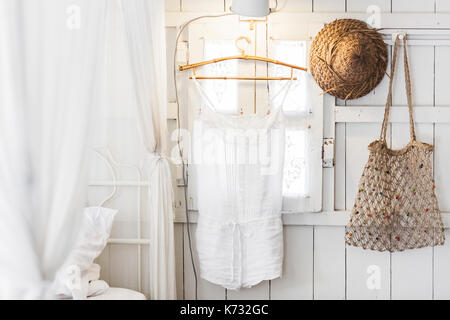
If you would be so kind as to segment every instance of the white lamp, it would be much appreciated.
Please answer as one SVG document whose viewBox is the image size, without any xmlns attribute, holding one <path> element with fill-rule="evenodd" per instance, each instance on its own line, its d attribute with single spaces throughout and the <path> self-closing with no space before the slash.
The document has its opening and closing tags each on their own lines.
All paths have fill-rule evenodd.
<svg viewBox="0 0 450 320">
<path fill-rule="evenodd" d="M 231 8 L 231 11 L 239 15 L 251 17 L 261 17 L 266 16 L 270 13 L 269 6 L 269 0 L 233 0 Z"/>
</svg>

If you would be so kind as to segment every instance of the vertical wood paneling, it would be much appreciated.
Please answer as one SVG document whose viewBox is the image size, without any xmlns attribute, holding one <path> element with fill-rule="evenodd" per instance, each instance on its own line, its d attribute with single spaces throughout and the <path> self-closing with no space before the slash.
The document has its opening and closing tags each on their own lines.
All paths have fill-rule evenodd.
<svg viewBox="0 0 450 320">
<path fill-rule="evenodd" d="M 433 248 L 428 247 L 400 252 L 392 253 L 392 299 L 432 299 L 433 277 Z M 393 148 L 397 149 L 401 148 L 408 143 L 410 139 L 409 132 L 409 124 L 399 124 L 397 123 L 392 125 L 392 144 Z M 416 124 L 417 140 L 433 144 L 433 124 Z"/>
<path fill-rule="evenodd" d="M 448 139 L 450 136 L 450 124 L 435 124 L 435 150 L 434 154 L 435 160 L 435 178 L 436 188 L 435 190 L 441 211 L 450 211 L 450 185 L 448 182 L 448 177 L 450 177 L 450 168 L 449 164 L 450 154 L 450 146 Z"/>
<path fill-rule="evenodd" d="M 347 12 L 367 12 L 368 7 L 369 8 L 373 8 L 375 6 L 378 8 L 379 12 L 390 12 L 391 8 L 391 0 L 347 0 Z"/>
<path fill-rule="evenodd" d="M 450 253 L 450 229 L 445 230 L 446 242 L 443 246 L 438 246 L 434 247 L 434 299 L 450 299 Z"/>
<path fill-rule="evenodd" d="M 432 299 L 433 279 L 433 248 L 427 247 L 428 248 L 423 248 L 392 253 L 392 299 Z"/>
<path fill-rule="evenodd" d="M 184 258 L 183 252 L 184 236 L 184 229 L 183 224 L 174 224 L 174 241 L 175 251 L 176 275 L 177 295 L 177 299 L 184 299 L 184 278 L 183 271 L 185 263 Z"/>
<path fill-rule="evenodd" d="M 409 123 L 392 123 L 392 148 L 397 149 L 403 148 L 410 140 L 410 134 Z M 434 134 L 433 129 L 433 124 L 426 123 L 415 123 L 415 129 L 417 140 L 428 143 L 433 144 L 433 138 Z"/>
<path fill-rule="evenodd" d="M 392 0 L 392 12 L 406 13 L 409 12 L 419 12 L 424 13 L 429 12 L 434 12 L 435 8 L 435 1 L 433 0 L 422 1 L 418 0 L 413 1 L 409 0 Z"/>
<path fill-rule="evenodd" d="M 313 298 L 313 227 L 307 226 L 284 226 L 284 251 L 283 274 L 280 279 L 276 279 L 271 282 L 271 299 L 299 299 L 304 300 Z"/>
<path fill-rule="evenodd" d="M 313 0 L 313 12 L 345 12 L 346 6 L 346 1 L 344 0 Z"/>
<path fill-rule="evenodd" d="M 346 251 L 346 283 L 347 299 L 352 300 L 366 299 L 385 300 L 390 299 L 390 254 L 386 252 L 382 252 L 366 250 L 358 247 L 347 246 Z M 368 281 L 374 276 L 379 278 L 379 287 L 368 286 Z M 372 268 L 377 269 L 377 274 L 373 274 Z"/>
<path fill-rule="evenodd" d="M 345 299 L 345 243 L 343 239 L 345 234 L 344 227 L 320 226 L 315 226 L 314 231 L 314 299 L 318 300 L 329 299 L 336 299 L 341 300 Z"/>
<path fill-rule="evenodd" d="M 149 272 L 152 261 L 150 261 L 149 248 L 151 248 L 147 245 L 142 245 L 141 248 L 141 289 L 140 291 L 148 297 L 146 298 L 150 298 L 150 272 Z M 178 299 L 178 294 L 177 297 Z"/>
<path fill-rule="evenodd" d="M 450 105 L 450 93 L 448 88 L 450 81 L 450 46 L 437 46 L 435 49 L 435 101 L 436 106 L 443 105 Z M 450 0 L 448 3 L 450 4 Z"/>
<path fill-rule="evenodd" d="M 436 12 L 439 13 L 449 13 L 450 11 L 450 1 L 446 0 L 435 0 L 436 4 Z"/>
<path fill-rule="evenodd" d="M 105 281 L 109 283 L 110 279 L 110 245 L 107 245 L 100 255 L 100 256 L 95 259 L 95 263 L 99 264 L 101 268 L 100 275 L 100 279 Z"/>
<path fill-rule="evenodd" d="M 110 244 L 110 276 L 109 285 L 112 287 L 119 287 L 126 288 L 134 290 L 138 290 L 137 263 L 137 245 Z"/>
<path fill-rule="evenodd" d="M 408 60 L 411 78 L 412 100 L 414 105 L 432 105 L 434 100 L 434 48 L 431 46 L 407 46 Z M 393 105 L 407 105 L 404 77 L 403 56 L 403 46 L 399 47 L 399 48 L 396 67 L 393 86 Z"/>
</svg>

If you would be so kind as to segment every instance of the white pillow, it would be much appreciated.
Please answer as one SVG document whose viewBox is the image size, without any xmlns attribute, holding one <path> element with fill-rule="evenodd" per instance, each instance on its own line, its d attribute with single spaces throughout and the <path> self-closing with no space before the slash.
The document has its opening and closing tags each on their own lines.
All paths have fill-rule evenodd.
<svg viewBox="0 0 450 320">
<path fill-rule="evenodd" d="M 54 285 L 56 295 L 61 298 L 85 299 L 88 293 L 88 272 L 93 263 L 94 259 L 99 256 L 107 244 L 110 234 L 114 217 L 118 210 L 101 207 L 88 207 L 84 209 L 84 216 L 78 240 L 74 250 L 70 253 L 64 264 L 59 270 L 55 279 Z"/>
</svg>

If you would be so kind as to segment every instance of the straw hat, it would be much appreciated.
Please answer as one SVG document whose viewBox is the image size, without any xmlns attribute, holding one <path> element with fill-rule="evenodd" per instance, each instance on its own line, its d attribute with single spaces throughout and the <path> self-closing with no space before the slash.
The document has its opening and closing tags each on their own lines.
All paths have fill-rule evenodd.
<svg viewBox="0 0 450 320">
<path fill-rule="evenodd" d="M 310 72 L 318 84 L 325 92 L 342 99 L 354 99 L 366 95 L 379 84 L 385 74 L 388 60 L 387 53 L 387 48 L 380 35 L 376 30 L 369 28 L 365 22 L 353 19 L 339 19 L 327 25 L 318 33 L 313 42 L 310 51 L 309 62 Z"/>
</svg>

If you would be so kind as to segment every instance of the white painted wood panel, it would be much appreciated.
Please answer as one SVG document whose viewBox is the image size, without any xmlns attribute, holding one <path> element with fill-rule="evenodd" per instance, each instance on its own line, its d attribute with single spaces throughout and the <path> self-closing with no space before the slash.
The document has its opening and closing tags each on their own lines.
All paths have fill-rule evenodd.
<svg viewBox="0 0 450 320">
<path fill-rule="evenodd" d="M 424 248 L 392 253 L 392 299 L 432 299 L 433 278 L 433 248 L 429 247 L 428 248 Z"/>
<path fill-rule="evenodd" d="M 439 300 L 450 299 L 450 239 L 450 230 L 445 230 L 446 242 L 443 246 L 438 246 L 434 247 L 434 258 L 433 265 L 434 267 L 433 271 L 434 275 L 433 298 Z"/>
<path fill-rule="evenodd" d="M 358 247 L 346 246 L 346 298 L 350 300 L 364 300 L 368 299 L 385 300 L 390 299 L 390 254 L 386 252 L 381 252 L 366 250 Z M 374 283 L 370 280 L 375 279 Z"/>
<path fill-rule="evenodd" d="M 184 299 L 184 266 L 186 262 L 184 260 L 184 251 L 183 253 L 184 245 L 184 224 L 174 224 L 174 241 L 175 251 L 176 275 L 177 295 L 177 299 L 181 300 Z"/>
<path fill-rule="evenodd" d="M 450 95 L 449 91 L 450 75 L 450 46 L 436 46 L 435 49 L 435 103 L 437 106 L 442 105 L 450 105 Z M 448 3 L 450 4 L 450 0 Z"/>
<path fill-rule="evenodd" d="M 105 281 L 109 283 L 110 277 L 110 271 L 109 269 L 110 265 L 109 260 L 110 262 L 110 245 L 107 245 L 100 255 L 100 256 L 95 259 L 95 263 L 99 264 L 101 268 L 100 275 L 100 279 Z"/>
<path fill-rule="evenodd" d="M 136 270 L 137 270 L 137 245 L 110 244 L 110 262 L 109 271 L 110 275 L 109 280 L 109 285 L 112 287 L 119 287 L 126 288 L 134 290 L 138 290 L 138 278 Z"/>
<path fill-rule="evenodd" d="M 313 0 L 313 12 L 345 12 L 346 6 L 345 0 Z"/>
<path fill-rule="evenodd" d="M 436 12 L 439 13 L 446 13 L 450 12 L 450 1 L 446 0 L 435 0 L 436 4 Z"/>
<path fill-rule="evenodd" d="M 391 0 L 347 0 L 347 12 L 362 12 L 366 13 L 369 8 L 371 12 L 390 12 L 391 10 Z"/>
<path fill-rule="evenodd" d="M 433 46 L 408 46 L 407 48 L 408 60 L 411 79 L 412 101 L 415 106 L 426 105 L 433 105 L 434 99 L 434 50 Z M 399 47 L 393 86 L 393 105 L 407 105 L 404 76 L 403 51 L 403 46 Z"/>
<path fill-rule="evenodd" d="M 435 168 L 434 167 L 436 189 L 435 190 L 441 211 L 445 211 L 450 210 L 450 184 L 448 180 L 450 176 L 450 167 L 449 163 L 450 155 L 450 144 L 448 140 L 450 136 L 450 124 L 435 124 L 435 146 L 434 150 Z"/>
<path fill-rule="evenodd" d="M 147 297 L 149 297 L 150 287 L 150 273 L 146 271 L 150 270 L 150 266 L 152 262 L 151 260 L 150 262 L 149 251 L 149 245 L 141 245 L 141 287 L 140 292 L 144 293 Z M 180 297 L 178 294 L 178 290 L 177 293 L 177 299 L 181 297 L 182 295 L 182 290 L 180 291 L 181 295 Z M 137 247 L 136 244 L 135 247 Z"/>
<path fill-rule="evenodd" d="M 282 277 L 271 281 L 271 299 L 289 299 L 308 300 L 313 299 L 313 265 L 314 227 L 306 226 L 284 226 L 284 250 L 283 273 Z M 297 283 L 293 287 L 292 283 Z"/>
<path fill-rule="evenodd" d="M 343 123 L 374 123 L 379 124 L 383 121 L 385 110 L 384 106 L 357 106 L 347 107 L 335 106 L 334 111 L 335 121 Z M 413 110 L 414 118 L 416 123 L 424 123 L 447 124 L 450 122 L 450 110 L 449 106 L 439 106 L 427 105 L 425 106 L 414 106 Z M 407 106 L 391 106 L 390 110 L 389 119 L 390 123 L 409 123 L 409 110 Z"/>
<path fill-rule="evenodd" d="M 314 229 L 314 299 L 319 300 L 332 299 L 345 300 L 345 244 L 343 240 L 345 232 L 343 227 L 317 226 Z"/>
<path fill-rule="evenodd" d="M 392 0 L 392 12 L 422 12 L 420 13 L 429 12 L 434 12 L 435 8 L 435 4 L 434 1 L 423 1 L 399 0 Z"/>
</svg>

